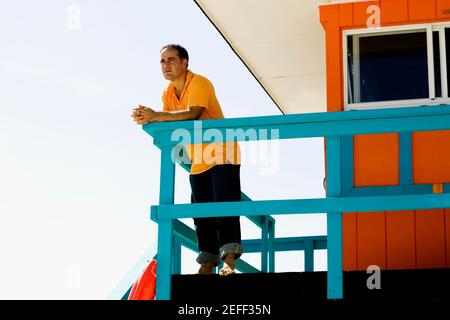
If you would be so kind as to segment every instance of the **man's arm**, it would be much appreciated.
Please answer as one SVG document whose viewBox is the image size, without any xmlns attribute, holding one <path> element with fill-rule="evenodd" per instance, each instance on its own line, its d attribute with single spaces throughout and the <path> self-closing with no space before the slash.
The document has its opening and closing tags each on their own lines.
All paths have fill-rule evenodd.
<svg viewBox="0 0 450 320">
<path fill-rule="evenodd" d="M 170 112 L 156 112 L 156 113 L 155 121 L 171 121 L 192 120 L 198 120 L 200 117 L 204 109 L 204 107 L 190 107 L 188 111 Z"/>
<path fill-rule="evenodd" d="M 132 116 L 135 122 L 140 125 L 145 124 L 151 122 L 162 121 L 160 122 L 167 121 L 195 120 L 199 119 L 205 107 L 190 107 L 189 110 L 184 111 L 174 112 L 154 111 L 153 109 L 146 107 L 140 105 L 139 107 L 133 110 Z"/>
</svg>

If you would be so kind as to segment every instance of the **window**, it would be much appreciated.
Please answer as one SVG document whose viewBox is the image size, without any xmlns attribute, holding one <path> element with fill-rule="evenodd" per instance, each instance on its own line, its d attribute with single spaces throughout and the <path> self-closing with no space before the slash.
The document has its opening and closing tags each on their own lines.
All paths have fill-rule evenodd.
<svg viewBox="0 0 450 320">
<path fill-rule="evenodd" d="M 362 109 L 382 107 L 408 106 L 430 104 L 448 103 L 448 73 L 447 59 L 450 52 L 446 45 L 450 42 L 450 25 L 419 25 L 417 26 L 397 27 L 392 27 L 375 30 L 370 29 L 360 30 L 351 30 L 344 33 L 344 47 L 345 109 Z"/>
</svg>

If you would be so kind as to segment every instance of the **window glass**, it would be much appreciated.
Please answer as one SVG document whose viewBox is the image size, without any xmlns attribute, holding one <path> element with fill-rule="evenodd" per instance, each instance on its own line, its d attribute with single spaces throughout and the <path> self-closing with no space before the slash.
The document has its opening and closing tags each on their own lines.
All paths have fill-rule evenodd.
<svg viewBox="0 0 450 320">
<path fill-rule="evenodd" d="M 366 36 L 352 35 L 348 36 L 348 87 L 348 103 L 387 101 L 429 98 L 427 55 L 427 40 L 425 30 L 384 35 L 374 35 Z"/>
</svg>

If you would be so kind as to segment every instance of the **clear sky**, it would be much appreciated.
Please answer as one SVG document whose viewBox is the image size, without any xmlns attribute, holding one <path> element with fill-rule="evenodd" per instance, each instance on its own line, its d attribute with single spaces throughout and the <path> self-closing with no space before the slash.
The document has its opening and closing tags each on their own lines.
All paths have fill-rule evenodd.
<svg viewBox="0 0 450 320">
<path fill-rule="evenodd" d="M 161 74 L 159 64 L 159 49 L 167 43 L 180 43 L 188 49 L 190 56 L 190 69 L 207 77 L 212 81 L 226 117 L 241 117 L 282 114 L 192 0 L 153 1 L 143 0 L 71 0 L 0 0 L 0 299 L 105 299 L 140 259 L 156 253 L 156 224 L 149 220 L 149 205 L 158 203 L 159 183 L 159 150 L 153 146 L 151 137 L 130 119 L 131 109 L 140 103 L 160 110 L 162 89 L 168 84 Z M 241 173 L 243 191 L 254 199 L 278 199 L 323 197 L 323 144 L 321 139 L 280 141 L 275 155 L 255 163 L 245 162 L 248 143 L 242 146 L 244 152 Z M 326 234 L 324 215 L 302 217 L 277 217 L 276 236 L 292 236 Z M 303 267 L 300 253 L 278 254 L 277 271 L 300 271 Z M 176 203 L 189 203 L 188 173 L 177 170 Z M 191 273 L 196 269 L 195 254 L 185 251 L 183 273 Z M 258 230 L 242 217 L 243 238 L 258 237 Z M 258 265 L 258 256 L 248 254 L 242 257 Z M 317 259 L 319 269 L 326 267 L 323 252 Z"/>
</svg>

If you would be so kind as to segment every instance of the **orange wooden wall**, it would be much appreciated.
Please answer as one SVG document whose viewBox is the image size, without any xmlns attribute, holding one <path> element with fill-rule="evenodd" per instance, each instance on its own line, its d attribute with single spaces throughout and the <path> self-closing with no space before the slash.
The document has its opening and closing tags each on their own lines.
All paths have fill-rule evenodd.
<svg viewBox="0 0 450 320">
<path fill-rule="evenodd" d="M 450 267 L 450 209 L 436 210 L 394 211 L 362 213 L 344 213 L 343 222 L 344 270 L 364 270 L 370 265 L 378 265 L 383 269 L 405 269 Z M 381 10 L 381 26 L 389 26 L 446 21 L 450 21 L 450 0 L 380 0 L 363 2 L 326 5 L 320 7 L 320 20 L 324 28 L 326 36 L 327 110 L 331 112 L 344 110 L 342 50 L 342 30 L 366 27 L 368 17 L 367 8 L 371 5 L 378 5 Z M 354 139 L 354 186 L 399 185 L 399 134 L 357 135 Z M 450 183 L 450 130 L 437 132 L 418 132 L 412 134 L 413 152 L 413 184 L 443 183 Z"/>
</svg>

